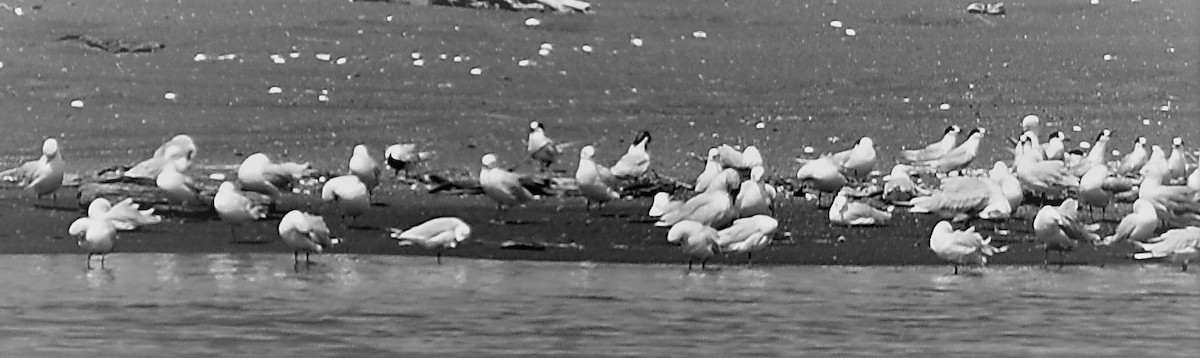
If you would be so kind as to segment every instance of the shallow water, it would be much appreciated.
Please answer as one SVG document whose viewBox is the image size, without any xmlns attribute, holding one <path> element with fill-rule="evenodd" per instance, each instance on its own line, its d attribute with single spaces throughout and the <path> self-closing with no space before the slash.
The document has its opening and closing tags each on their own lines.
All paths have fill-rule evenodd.
<svg viewBox="0 0 1200 358">
<path fill-rule="evenodd" d="M 1200 345 L 1200 275 L 1165 265 L 1055 268 L 996 266 L 977 274 L 953 276 L 949 267 L 833 267 L 829 266 L 731 267 L 687 274 L 680 266 L 491 261 L 450 258 L 440 267 L 429 257 L 342 255 L 314 258 L 319 264 L 297 270 L 288 254 L 118 254 L 107 259 L 107 269 L 84 269 L 82 255 L 0 255 L 1 322 L 0 349 L 7 356 L 182 356 L 392 356 L 403 354 L 475 356 L 624 356 L 743 355 L 930 356 L 938 353 L 953 356 L 1190 356 Z"/>
</svg>

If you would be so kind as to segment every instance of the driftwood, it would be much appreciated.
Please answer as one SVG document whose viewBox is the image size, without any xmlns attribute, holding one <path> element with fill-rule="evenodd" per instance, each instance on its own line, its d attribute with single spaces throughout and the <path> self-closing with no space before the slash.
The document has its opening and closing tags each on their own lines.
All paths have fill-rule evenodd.
<svg viewBox="0 0 1200 358">
<path fill-rule="evenodd" d="M 121 53 L 147 53 L 159 50 L 165 48 L 165 44 L 158 42 L 130 42 L 125 40 L 112 38 L 101 38 L 84 34 L 71 34 L 59 38 L 58 41 L 77 41 L 91 48 L 99 49 L 107 52 L 116 54 Z"/>
</svg>

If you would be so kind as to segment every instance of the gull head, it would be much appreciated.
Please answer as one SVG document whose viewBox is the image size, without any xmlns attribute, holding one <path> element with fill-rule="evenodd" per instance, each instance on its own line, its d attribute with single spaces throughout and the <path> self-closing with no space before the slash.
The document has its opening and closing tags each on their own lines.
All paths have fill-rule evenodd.
<svg viewBox="0 0 1200 358">
<path fill-rule="evenodd" d="M 593 146 L 592 145 L 588 145 L 580 149 L 580 158 L 583 159 L 591 159 L 594 155 L 595 150 Z"/>
<path fill-rule="evenodd" d="M 1183 145 L 1183 141 L 1182 138 L 1178 137 L 1174 137 L 1172 141 L 1174 147 L 1179 147 Z"/>
<path fill-rule="evenodd" d="M 1097 141 L 1103 140 L 1104 139 L 1108 139 L 1111 135 L 1112 131 L 1108 129 L 1104 129 L 1097 135 L 1096 140 Z"/>
<path fill-rule="evenodd" d="M 369 156 L 369 152 L 367 147 L 365 145 L 359 144 L 360 145 L 356 145 L 353 149 L 353 156 Z"/>
<path fill-rule="evenodd" d="M 950 125 L 944 130 L 944 134 L 956 133 L 954 134 L 956 134 L 961 132 L 961 128 L 957 125 Z"/>
<path fill-rule="evenodd" d="M 482 165 L 486 168 L 491 169 L 496 167 L 497 163 L 497 158 L 493 153 L 489 153 L 484 155 L 481 159 Z"/>
<path fill-rule="evenodd" d="M 531 121 L 529 125 L 530 129 L 530 132 L 539 131 L 544 131 L 545 129 L 543 124 L 537 121 Z"/>
<path fill-rule="evenodd" d="M 462 223 L 454 228 L 455 242 L 460 242 L 464 241 L 471 236 L 471 230 L 470 226 L 465 223 Z"/>
<path fill-rule="evenodd" d="M 59 148 L 57 140 L 53 138 L 49 138 L 44 141 L 42 148 L 43 155 L 48 157 L 52 157 L 56 156 L 59 152 Z"/>
<path fill-rule="evenodd" d="M 112 206 L 108 200 L 104 198 L 95 198 L 89 205 L 87 211 L 88 217 L 97 217 L 103 215 L 107 213 L 111 210 Z"/>
<path fill-rule="evenodd" d="M 756 182 L 761 181 L 764 174 L 765 170 L 762 166 L 754 166 L 750 172 L 750 176 L 751 180 L 756 181 Z"/>
<path fill-rule="evenodd" d="M 707 158 L 710 162 L 716 160 L 719 155 L 719 149 L 715 147 L 713 147 L 708 151 Z"/>
</svg>

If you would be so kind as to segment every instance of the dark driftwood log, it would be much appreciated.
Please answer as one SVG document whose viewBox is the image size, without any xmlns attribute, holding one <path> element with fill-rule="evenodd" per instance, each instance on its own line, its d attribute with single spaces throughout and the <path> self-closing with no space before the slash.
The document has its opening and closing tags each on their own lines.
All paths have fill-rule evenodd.
<svg viewBox="0 0 1200 358">
<path fill-rule="evenodd" d="M 83 183 L 79 188 L 78 202 L 81 208 L 86 208 L 95 198 L 104 198 L 114 203 L 129 197 L 142 208 L 154 208 L 157 214 L 173 215 L 216 215 L 212 205 L 217 185 L 210 183 L 197 183 L 200 190 L 200 199 L 185 206 L 170 202 L 161 190 L 153 184 L 149 185 L 133 180 L 126 181 L 94 182 Z M 247 197 L 256 203 L 271 207 L 271 201 L 269 197 L 258 193 L 246 192 Z"/>
</svg>

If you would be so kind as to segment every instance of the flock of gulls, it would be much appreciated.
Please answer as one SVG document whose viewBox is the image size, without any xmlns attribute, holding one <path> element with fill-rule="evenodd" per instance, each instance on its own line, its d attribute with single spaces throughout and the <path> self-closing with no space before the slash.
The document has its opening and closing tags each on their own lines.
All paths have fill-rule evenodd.
<svg viewBox="0 0 1200 358">
<path fill-rule="evenodd" d="M 1079 245 L 1109 245 L 1127 241 L 1139 249 L 1134 259 L 1167 257 L 1186 266 L 1200 251 L 1200 167 L 1190 171 L 1182 139 L 1174 138 L 1171 155 L 1139 136 L 1128 153 L 1109 161 L 1112 132 L 1103 129 L 1091 143 L 1081 140 L 1073 150 L 1064 131 L 1049 132 L 1043 144 L 1041 119 L 1031 114 L 1021 120 L 1022 135 L 1011 140 L 1012 161 L 996 161 L 991 169 L 971 168 L 987 130 L 975 128 L 960 143 L 961 127 L 948 126 L 939 140 L 895 154 L 896 163 L 887 175 L 878 176 L 879 156 L 870 137 L 861 137 L 850 149 L 813 158 L 796 158 L 800 166 L 791 182 L 799 184 L 801 194 L 822 204 L 827 196 L 829 223 L 844 226 L 886 226 L 896 210 L 937 215 L 943 219 L 932 228 L 928 246 L 937 256 L 954 265 L 956 275 L 960 265 L 982 267 L 991 256 L 1008 250 L 991 244 L 971 223 L 990 222 L 997 234 L 1028 205 L 1035 212 L 1029 225 L 1040 247 L 1061 257 Z M 657 193 L 648 211 L 656 226 L 669 228 L 665 239 L 681 246 L 690 270 L 697 261 L 702 269 L 714 255 L 746 253 L 748 265 L 754 253 L 770 245 L 780 225 L 775 215 L 782 190 L 764 181 L 764 159 L 757 148 L 720 145 L 709 150 L 705 167 L 686 193 Z M 308 164 L 272 162 L 265 153 L 250 154 L 238 168 L 236 178 L 222 182 L 213 198 L 205 200 L 187 173 L 198 148 L 188 135 L 178 135 L 158 148 L 152 157 L 122 172 L 122 176 L 151 181 L 172 204 L 211 206 L 230 227 L 233 240 L 240 242 L 237 227 L 267 217 L 268 206 L 281 195 L 287 195 L 311 168 Z M 388 146 L 382 161 L 376 160 L 365 145 L 355 145 L 344 175 L 325 180 L 320 192 L 325 215 L 341 215 L 344 223 L 366 213 L 385 166 L 399 173 L 432 156 L 409 142 Z M 650 133 L 642 132 L 611 167 L 598 162 L 594 146 L 581 147 L 574 179 L 588 210 L 625 197 L 620 192 L 629 181 L 658 177 L 651 168 Z M 105 255 L 111 252 L 118 232 L 162 222 L 152 209 L 142 209 L 130 197 L 114 203 L 98 197 L 88 205 L 87 215 L 72 222 L 67 230 L 87 253 L 88 268 L 97 254 L 103 267 Z M 501 168 L 496 154 L 483 154 L 478 180 L 483 193 L 497 204 L 493 224 L 502 224 L 505 211 L 539 199 L 526 176 Z M 292 209 L 278 223 L 279 238 L 294 251 L 294 260 L 327 250 L 338 243 L 322 215 Z M 66 167 L 56 138 L 44 141 L 41 158 L 1 173 L 0 178 L 17 182 L 40 198 L 54 195 L 62 185 Z M 471 226 L 459 217 L 438 217 L 406 230 L 388 229 L 400 245 L 418 245 L 436 251 L 439 264 L 443 250 L 455 248 L 471 235 Z M 547 136 L 544 124 L 531 121 L 527 143 L 528 158 L 545 171 L 562 159 L 571 143 L 559 143 Z M 1130 206 L 1113 232 L 1101 234 L 1095 217 Z M 269 203 L 251 199 L 249 191 L 271 198 Z"/>
</svg>

